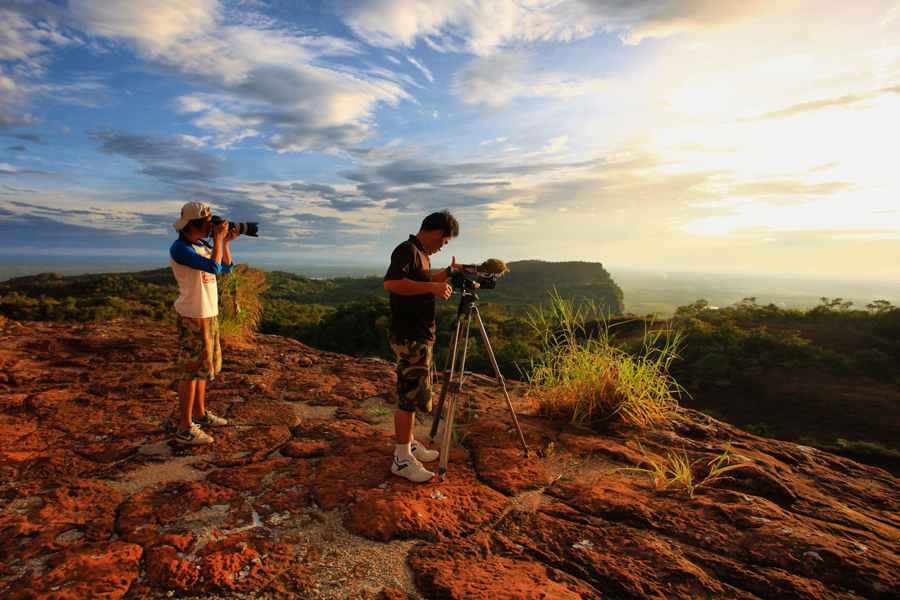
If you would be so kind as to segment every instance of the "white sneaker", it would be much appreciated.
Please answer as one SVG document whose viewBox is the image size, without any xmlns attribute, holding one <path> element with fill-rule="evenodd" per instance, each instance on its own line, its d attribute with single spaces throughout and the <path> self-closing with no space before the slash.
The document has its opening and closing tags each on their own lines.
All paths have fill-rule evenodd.
<svg viewBox="0 0 900 600">
<path fill-rule="evenodd" d="M 427 481 L 434 477 L 434 473 L 428 470 L 414 457 L 402 460 L 401 462 L 395 454 L 393 459 L 393 463 L 391 468 L 391 472 L 396 475 L 407 478 L 409 480 L 418 483 L 422 483 Z"/>
<path fill-rule="evenodd" d="M 192 424 L 189 429 L 182 431 L 176 431 L 175 440 L 180 443 L 192 445 L 205 445 L 213 442 L 213 438 L 201 430 L 197 424 Z"/>
<path fill-rule="evenodd" d="M 200 426 L 222 426 L 227 425 L 228 421 L 221 417 L 215 415 L 208 410 L 202 417 L 192 417 L 192 422 Z"/>
<path fill-rule="evenodd" d="M 411 445 L 411 453 L 417 460 L 423 463 L 437 460 L 439 456 L 439 451 L 429 449 L 419 443 L 415 440 L 412 440 Z"/>
</svg>

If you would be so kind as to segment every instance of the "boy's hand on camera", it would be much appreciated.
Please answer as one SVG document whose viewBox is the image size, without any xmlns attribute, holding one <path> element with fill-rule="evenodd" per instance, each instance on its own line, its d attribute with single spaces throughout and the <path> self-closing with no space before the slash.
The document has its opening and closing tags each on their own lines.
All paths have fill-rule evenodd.
<svg viewBox="0 0 900 600">
<path fill-rule="evenodd" d="M 240 235 L 237 229 L 229 229 L 224 239 L 225 242 L 229 242 L 231 241 Z"/>
<path fill-rule="evenodd" d="M 450 284 L 446 283 L 432 283 L 433 289 L 432 293 L 436 296 L 441 298 L 444 300 L 448 300 L 452 293 L 452 288 Z"/>
<path fill-rule="evenodd" d="M 223 240 L 228 232 L 228 224 L 227 220 L 223 220 L 218 226 L 214 227 L 213 232 L 213 236 L 215 240 Z"/>
</svg>

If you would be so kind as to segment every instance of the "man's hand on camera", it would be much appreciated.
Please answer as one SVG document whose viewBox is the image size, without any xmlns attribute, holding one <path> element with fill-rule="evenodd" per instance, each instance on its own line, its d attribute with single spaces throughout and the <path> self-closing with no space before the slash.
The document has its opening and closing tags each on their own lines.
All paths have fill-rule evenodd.
<svg viewBox="0 0 900 600">
<path fill-rule="evenodd" d="M 450 284 L 441 282 L 442 283 L 432 283 L 432 293 L 437 297 L 447 300 L 451 297 L 452 292 L 452 288 Z"/>
<path fill-rule="evenodd" d="M 226 243 L 231 241 L 240 235 L 240 233 L 236 230 L 238 229 L 229 229 L 224 239 Z"/>
<path fill-rule="evenodd" d="M 218 226 L 213 227 L 213 236 L 214 240 L 219 241 L 224 240 L 229 230 L 227 220 L 223 220 Z"/>
</svg>

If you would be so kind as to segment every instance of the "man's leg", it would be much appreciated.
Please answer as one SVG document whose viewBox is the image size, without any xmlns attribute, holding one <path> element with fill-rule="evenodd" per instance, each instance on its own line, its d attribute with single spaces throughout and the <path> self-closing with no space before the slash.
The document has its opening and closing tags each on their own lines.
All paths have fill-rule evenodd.
<svg viewBox="0 0 900 600">
<path fill-rule="evenodd" d="M 398 445 L 408 445 L 412 441 L 415 414 L 414 412 L 397 408 L 395 412 L 394 420 L 395 424 L 395 443 Z"/>
<path fill-rule="evenodd" d="M 433 478 L 434 473 L 426 469 L 414 456 L 411 447 L 416 409 L 422 405 L 421 398 L 427 394 L 430 398 L 430 385 L 427 368 L 427 356 L 420 348 L 425 345 L 414 342 L 392 339 L 391 344 L 397 358 L 398 398 L 395 414 L 395 437 L 396 447 L 391 470 L 393 474 L 399 475 L 417 483 L 425 482 Z"/>
</svg>

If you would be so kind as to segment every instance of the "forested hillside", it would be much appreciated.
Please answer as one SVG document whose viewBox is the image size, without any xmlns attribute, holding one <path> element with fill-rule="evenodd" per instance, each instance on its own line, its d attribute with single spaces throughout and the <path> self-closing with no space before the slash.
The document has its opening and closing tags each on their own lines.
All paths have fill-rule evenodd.
<svg viewBox="0 0 900 600">
<path fill-rule="evenodd" d="M 264 306 L 260 332 L 291 337 L 315 347 L 360 357 L 372 356 L 389 359 L 392 355 L 384 333 L 391 314 L 380 276 L 319 280 L 281 271 L 266 272 L 267 291 L 263 295 Z M 14 320 L 31 320 L 88 322 L 116 318 L 174 321 L 171 305 L 177 296 L 177 288 L 169 268 L 134 273 L 72 276 L 65 277 L 51 273 L 12 279 L 0 284 L 0 314 Z M 617 314 L 622 306 L 622 292 L 600 263 L 524 261 L 509 263 L 510 272 L 500 278 L 494 290 L 480 290 L 482 315 L 500 365 L 506 377 L 519 377 L 519 365 L 527 365 L 536 350 L 533 331 L 524 318 L 528 310 L 546 301 L 555 285 L 561 297 L 592 302 L 598 315 Z M 449 345 L 450 329 L 457 310 L 457 300 L 456 296 L 438 305 L 438 337 L 435 354 L 440 364 Z M 473 370 L 490 371 L 490 363 L 480 346 L 473 346 L 467 364 Z"/>
</svg>

